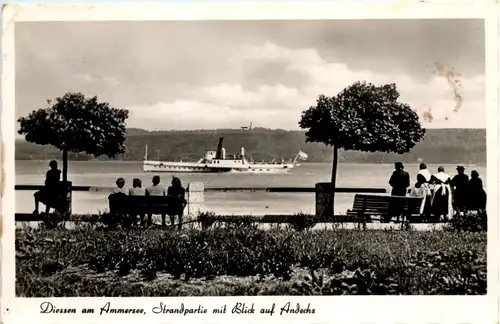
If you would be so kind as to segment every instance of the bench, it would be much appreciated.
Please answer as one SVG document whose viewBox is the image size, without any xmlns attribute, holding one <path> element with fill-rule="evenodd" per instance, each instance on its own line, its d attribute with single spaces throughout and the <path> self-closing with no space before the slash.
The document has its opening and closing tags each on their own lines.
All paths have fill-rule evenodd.
<svg viewBox="0 0 500 324">
<path fill-rule="evenodd" d="M 109 205 L 110 213 L 115 214 L 135 215 L 156 214 L 169 214 L 179 207 L 180 202 L 178 198 L 170 196 L 130 196 L 118 194 L 111 194 L 108 199 L 109 201 Z"/>
<path fill-rule="evenodd" d="M 391 211 L 396 214 L 398 221 L 400 216 L 401 215 L 410 221 L 417 221 L 418 218 L 421 218 L 420 209 L 422 202 L 422 198 L 375 195 L 356 194 L 354 198 L 353 207 L 352 209 L 347 211 L 347 216 L 359 219 L 357 221 L 372 222 L 374 216 L 381 221 L 390 221 L 391 217 Z"/>
</svg>

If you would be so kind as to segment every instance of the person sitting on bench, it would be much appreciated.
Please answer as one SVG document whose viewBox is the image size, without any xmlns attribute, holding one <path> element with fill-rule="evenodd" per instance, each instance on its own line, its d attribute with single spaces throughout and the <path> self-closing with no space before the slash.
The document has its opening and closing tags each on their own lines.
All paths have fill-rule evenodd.
<svg viewBox="0 0 500 324">
<path fill-rule="evenodd" d="M 120 194 L 129 195 L 129 191 L 125 186 L 126 181 L 121 177 L 116 180 L 116 186 L 113 190 L 112 194 Z"/>
<path fill-rule="evenodd" d="M 57 209 L 58 202 L 59 198 L 59 186 L 61 171 L 57 167 L 57 161 L 53 160 L 49 162 L 50 170 L 46 172 L 45 187 L 34 194 L 35 203 L 35 207 L 34 214 L 39 214 L 39 203 L 42 202 L 46 207 L 45 213 L 48 214 L 51 207 Z"/>
<path fill-rule="evenodd" d="M 126 217 L 128 211 L 125 206 L 124 203 L 125 198 L 129 195 L 129 190 L 125 186 L 125 180 L 121 177 L 116 180 L 116 187 L 114 187 L 108 198 L 110 202 L 110 213 L 122 217 Z M 127 222 L 125 218 L 121 219 L 128 224 L 128 220 Z"/>
<path fill-rule="evenodd" d="M 145 196 L 146 194 L 146 189 L 144 188 L 142 188 L 142 183 L 140 179 L 136 178 L 134 178 L 133 181 L 133 188 L 130 189 L 129 194 L 131 196 Z M 140 223 L 142 227 L 144 224 L 144 213 L 140 213 Z M 134 215 L 134 219 L 136 216 L 137 215 Z"/>
<path fill-rule="evenodd" d="M 171 184 L 167 191 L 167 196 L 175 197 L 175 199 L 171 206 L 169 214 L 171 222 L 171 225 L 174 225 L 175 220 L 175 216 L 178 216 L 179 221 L 178 225 L 178 229 L 182 229 L 183 215 L 184 208 L 187 204 L 185 197 L 185 190 L 182 186 L 181 180 L 177 177 L 173 177 Z"/>
<path fill-rule="evenodd" d="M 152 186 L 148 187 L 146 190 L 146 196 L 165 196 L 165 189 L 160 183 L 160 177 L 156 175 L 156 176 L 153 177 L 152 182 Z M 166 216 L 165 214 L 161 214 L 162 220 L 162 226 L 165 227 L 166 225 Z M 152 225 L 152 214 L 148 214 L 148 226 Z"/>
<path fill-rule="evenodd" d="M 136 178 L 134 178 L 133 181 L 133 189 L 132 187 L 129 191 L 129 195 L 132 196 L 145 196 L 146 194 L 146 189 L 144 188 L 142 188 L 142 182 L 140 179 Z"/>
</svg>

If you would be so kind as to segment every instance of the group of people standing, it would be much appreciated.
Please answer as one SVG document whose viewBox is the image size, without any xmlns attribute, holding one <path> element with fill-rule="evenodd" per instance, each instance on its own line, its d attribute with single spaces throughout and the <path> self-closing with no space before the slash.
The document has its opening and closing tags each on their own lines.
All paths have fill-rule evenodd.
<svg viewBox="0 0 500 324">
<path fill-rule="evenodd" d="M 444 167 L 440 166 L 435 174 L 431 174 L 424 163 L 420 163 L 419 171 L 416 177 L 416 182 L 410 191 L 410 196 L 415 197 L 423 198 L 422 204 L 420 212 L 428 219 L 447 219 L 458 213 L 463 213 L 467 211 L 484 211 L 486 208 L 486 194 L 482 182 L 477 171 L 473 170 L 470 177 L 466 174 L 464 166 L 457 166 L 457 174 L 452 178 L 445 171 Z M 396 196 L 406 196 L 410 185 L 410 174 L 404 170 L 404 166 L 402 162 L 396 162 L 395 169 L 389 181 L 392 188 L 391 195 Z"/>
<path fill-rule="evenodd" d="M 126 182 L 123 178 L 118 178 L 116 181 L 116 186 L 110 195 L 117 195 L 115 194 L 134 196 L 167 196 L 176 197 L 177 204 L 173 204 L 172 208 L 169 208 L 170 223 L 173 227 L 175 221 L 175 217 L 178 216 L 178 229 L 182 228 L 183 214 L 184 209 L 187 204 L 185 197 L 185 190 L 182 186 L 181 180 L 174 176 L 170 184 L 172 185 L 167 188 L 160 183 L 160 177 L 156 174 L 152 179 L 152 185 L 146 188 L 142 188 L 142 181 L 137 178 L 133 179 L 132 186 L 130 189 L 125 186 Z M 148 214 L 147 226 L 152 225 L 152 214 Z M 162 226 L 166 226 L 166 215 L 161 213 L 162 221 Z M 140 215 L 141 219 L 141 224 L 144 224 L 144 215 Z"/>
</svg>

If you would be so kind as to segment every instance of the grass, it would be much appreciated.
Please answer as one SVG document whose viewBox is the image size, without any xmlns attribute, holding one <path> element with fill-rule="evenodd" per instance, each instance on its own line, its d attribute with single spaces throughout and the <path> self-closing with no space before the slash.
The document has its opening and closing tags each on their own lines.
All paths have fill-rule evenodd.
<svg viewBox="0 0 500 324">
<path fill-rule="evenodd" d="M 234 225 L 221 228 L 172 230 L 158 229 L 95 229 L 90 226 L 81 225 L 71 230 L 60 228 L 40 230 L 24 229 L 16 231 L 16 295 L 23 297 L 118 296 L 210 296 L 267 295 L 446 294 L 486 294 L 486 233 L 453 232 L 449 231 L 353 230 L 336 229 L 311 231 L 276 228 L 261 230 L 253 226 Z"/>
</svg>

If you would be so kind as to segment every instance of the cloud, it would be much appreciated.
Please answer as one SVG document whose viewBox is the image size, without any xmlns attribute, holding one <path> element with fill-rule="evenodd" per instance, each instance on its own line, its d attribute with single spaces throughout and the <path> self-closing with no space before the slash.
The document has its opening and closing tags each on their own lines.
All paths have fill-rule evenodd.
<svg viewBox="0 0 500 324">
<path fill-rule="evenodd" d="M 303 99 L 298 89 L 285 86 L 280 84 L 274 85 L 260 85 L 254 90 L 249 90 L 238 84 L 221 84 L 213 86 L 203 87 L 199 90 L 199 94 L 202 99 L 213 104 L 231 107 L 236 110 L 244 109 L 246 114 L 252 114 L 254 109 L 261 109 L 265 108 L 274 110 L 276 109 L 291 108 L 289 103 L 293 102 L 297 105 L 297 101 Z"/>
<path fill-rule="evenodd" d="M 136 127 L 150 128 L 154 125 L 172 128 L 201 128 L 238 127 L 251 121 L 258 126 L 291 129 L 298 129 L 298 121 L 302 111 L 313 105 L 319 94 L 333 96 L 355 81 L 368 81 L 377 84 L 396 83 L 401 95 L 400 100 L 409 104 L 421 117 L 425 127 L 485 127 L 484 88 L 484 77 L 464 78 L 462 95 L 463 102 L 459 111 L 454 111 L 456 104 L 455 97 L 446 78 L 436 74 L 426 80 L 418 79 L 402 74 L 385 74 L 362 70 L 356 70 L 342 62 L 324 60 L 314 48 L 301 48 L 293 49 L 266 42 L 262 44 L 245 44 L 240 48 L 239 65 L 244 67 L 277 62 L 284 72 L 292 71 L 299 76 L 293 87 L 279 83 L 254 86 L 245 86 L 239 83 L 221 83 L 213 85 L 194 87 L 180 99 L 169 102 L 161 102 L 147 106 L 142 105 L 129 107 L 133 113 L 131 119 Z M 432 122 L 423 121 L 423 114 L 431 106 Z"/>
<path fill-rule="evenodd" d="M 290 123 L 289 119 L 280 119 L 280 112 L 264 109 L 252 109 L 250 114 L 245 114 L 226 106 L 197 101 L 175 101 L 167 103 L 158 103 L 154 105 L 129 107 L 130 117 L 127 123 L 127 127 L 135 127 L 156 130 L 169 129 L 169 128 L 185 130 L 192 129 L 238 128 L 248 124 L 250 120 L 256 120 L 265 124 L 267 119 L 272 119 L 271 126 L 278 128 L 286 128 Z"/>
<path fill-rule="evenodd" d="M 104 77 L 96 76 L 86 73 L 73 73 L 72 77 L 77 80 L 84 83 L 102 83 L 113 86 L 113 85 L 117 85 L 120 83 L 118 79 L 117 78 L 108 76 Z"/>
<path fill-rule="evenodd" d="M 152 125 L 162 129 L 185 128 L 214 128 L 223 125 L 238 127 L 251 121 L 260 126 L 297 129 L 301 111 L 314 104 L 319 94 L 334 95 L 354 81 L 363 80 L 379 83 L 396 82 L 402 99 L 419 112 L 430 106 L 435 117 L 430 127 L 485 127 L 484 81 L 484 21 L 463 19 L 437 20 L 394 20 L 224 21 L 60 22 L 16 22 L 16 117 L 24 116 L 35 108 L 45 107 L 45 102 L 69 91 L 77 91 L 109 102 L 114 107 L 132 109 L 130 124 L 146 128 Z M 456 103 L 448 81 L 436 71 L 435 61 L 461 73 L 463 89 L 460 94 L 463 101 L 458 112 L 453 112 Z"/>
<path fill-rule="evenodd" d="M 77 80 L 82 82 L 89 83 L 95 82 L 96 80 L 92 75 L 84 73 L 75 73 L 77 74 L 73 74 L 72 77 Z"/>
</svg>

